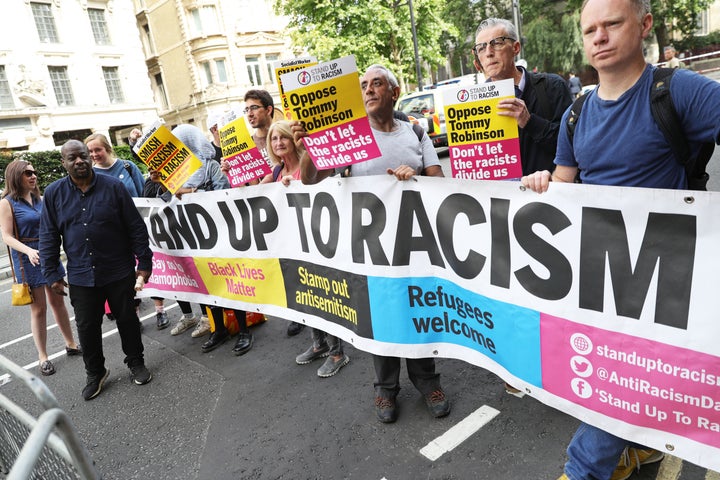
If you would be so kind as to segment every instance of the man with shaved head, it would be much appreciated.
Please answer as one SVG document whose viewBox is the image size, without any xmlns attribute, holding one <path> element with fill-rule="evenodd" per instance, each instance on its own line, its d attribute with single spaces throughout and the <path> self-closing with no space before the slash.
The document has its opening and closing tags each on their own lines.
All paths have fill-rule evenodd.
<svg viewBox="0 0 720 480">
<path fill-rule="evenodd" d="M 69 294 L 74 309 L 79 339 L 82 347 L 87 379 L 82 395 L 87 402 L 99 395 L 109 374 L 103 353 L 101 327 L 106 299 L 115 315 L 126 363 L 130 370 L 132 381 L 139 386 L 151 382 L 152 376 L 145 366 L 141 336 L 141 327 L 134 305 L 135 288 L 148 280 L 152 269 L 152 256 L 147 229 L 129 193 L 121 181 L 111 176 L 94 174 L 87 146 L 79 140 L 70 140 L 61 147 L 62 163 L 69 175 L 50 184 L 45 191 L 43 212 L 41 217 L 39 251 L 43 273 L 55 294 L 66 295 L 65 288 L 69 283 Z M 60 253 L 61 245 L 67 257 L 67 284 L 60 268 Z"/>
</svg>

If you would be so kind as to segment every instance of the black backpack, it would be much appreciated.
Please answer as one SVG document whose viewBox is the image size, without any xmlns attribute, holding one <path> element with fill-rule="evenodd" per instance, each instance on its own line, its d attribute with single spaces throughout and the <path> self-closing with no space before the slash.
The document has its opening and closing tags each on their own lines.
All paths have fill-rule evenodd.
<svg viewBox="0 0 720 480">
<path fill-rule="evenodd" d="M 707 184 L 709 177 L 706 171 L 706 167 L 713 154 L 715 144 L 711 142 L 703 143 L 695 157 L 691 157 L 690 147 L 685 136 L 670 94 L 670 82 L 676 69 L 664 68 L 657 68 L 653 73 L 653 83 L 650 93 L 650 103 L 653 118 L 670 145 L 676 159 L 685 169 L 688 185 L 688 190 L 707 190 Z M 575 100 L 568 117 L 566 126 L 569 139 L 572 144 L 576 124 L 582 109 L 583 104 L 588 95 L 584 95 Z"/>
</svg>

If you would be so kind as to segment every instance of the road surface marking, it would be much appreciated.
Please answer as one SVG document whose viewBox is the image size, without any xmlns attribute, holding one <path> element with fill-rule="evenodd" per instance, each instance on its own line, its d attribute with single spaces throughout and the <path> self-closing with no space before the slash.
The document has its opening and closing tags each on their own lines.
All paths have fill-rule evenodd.
<svg viewBox="0 0 720 480">
<path fill-rule="evenodd" d="M 451 451 L 476 432 L 501 412 L 486 405 L 484 405 L 478 409 L 440 436 L 421 449 L 420 453 L 432 461 L 434 461 L 441 457 L 444 453 Z"/>
<path fill-rule="evenodd" d="M 28 334 L 11 341 L 4 344 L 0 345 L 0 349 L 4 348 L 25 339 L 32 338 L 32 334 Z M 0 375 L 0 387 L 8 383 L 12 380 L 10 374 Z M 47 356 L 49 360 L 52 360 L 67 354 L 64 348 L 63 350 Z M 39 365 L 39 359 L 22 367 L 26 370 L 31 370 Z M 118 333 L 117 327 L 102 334 L 103 339 Z M 140 318 L 141 323 L 150 318 L 155 318 L 156 313 L 152 312 Z M 169 310 L 176 307 L 177 303 L 167 307 L 164 310 Z M 49 326 L 48 329 L 58 326 L 56 325 Z M 69 319 L 73 322 L 74 316 Z"/>
</svg>

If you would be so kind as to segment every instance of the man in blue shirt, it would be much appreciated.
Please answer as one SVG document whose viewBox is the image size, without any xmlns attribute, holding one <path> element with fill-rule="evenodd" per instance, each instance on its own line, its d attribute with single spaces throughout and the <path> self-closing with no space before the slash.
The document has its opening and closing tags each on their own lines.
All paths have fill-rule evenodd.
<svg viewBox="0 0 720 480">
<path fill-rule="evenodd" d="M 560 130 L 554 171 L 535 172 L 522 178 L 523 185 L 539 193 L 547 191 L 554 182 L 574 182 L 578 173 L 583 184 L 589 184 L 672 189 L 685 189 L 687 185 L 686 172 L 651 115 L 650 98 L 654 67 L 645 63 L 642 44 L 652 30 L 653 21 L 649 0 L 584 0 L 581 10 L 581 27 L 585 52 L 590 64 L 598 71 L 599 86 L 589 94 L 575 126 L 574 138 L 570 139 L 566 127 Z M 630 442 L 592 425 L 582 424 L 568 446 L 568 461 L 559 480 L 628 479 L 639 466 L 662 460 L 663 453 Z M 686 139 L 694 152 L 705 142 L 720 143 L 720 84 L 690 71 L 680 70 L 674 75 L 670 84 L 670 94 Z M 566 125 L 569 111 L 564 114 L 562 124 Z"/>
<path fill-rule="evenodd" d="M 39 251 L 43 274 L 56 294 L 65 295 L 65 283 L 60 266 L 60 250 L 61 244 L 66 254 L 70 298 L 74 308 L 87 376 L 87 383 L 82 392 L 84 400 L 91 400 L 100 393 L 109 373 L 104 364 L 101 323 L 104 313 L 104 304 L 106 299 L 115 315 L 126 363 L 130 369 L 133 382 L 139 385 L 149 383 L 153 377 L 144 364 L 140 325 L 134 306 L 135 284 L 149 280 L 152 268 L 152 254 L 146 227 L 123 183 L 113 177 L 94 174 L 87 147 L 80 141 L 70 140 L 61 147 L 62 163 L 69 176 L 55 181 L 45 189 L 43 213 L 41 217 Z"/>
</svg>

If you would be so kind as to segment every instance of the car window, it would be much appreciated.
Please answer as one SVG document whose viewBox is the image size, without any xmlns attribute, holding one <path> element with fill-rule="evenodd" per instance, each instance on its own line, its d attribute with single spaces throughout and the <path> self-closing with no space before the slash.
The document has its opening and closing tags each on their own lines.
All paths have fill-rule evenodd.
<svg viewBox="0 0 720 480">
<path fill-rule="evenodd" d="M 407 114 L 431 115 L 435 113 L 434 97 L 431 93 L 427 95 L 420 95 L 409 98 L 401 99 L 397 109 Z"/>
</svg>

